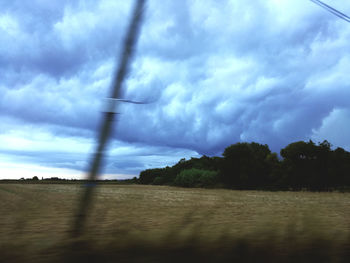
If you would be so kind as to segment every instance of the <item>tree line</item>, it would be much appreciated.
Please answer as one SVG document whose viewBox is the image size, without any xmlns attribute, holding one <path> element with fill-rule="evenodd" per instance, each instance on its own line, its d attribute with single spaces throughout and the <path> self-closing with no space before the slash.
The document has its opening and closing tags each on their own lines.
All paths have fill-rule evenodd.
<svg viewBox="0 0 350 263">
<path fill-rule="evenodd" d="M 237 189 L 299 190 L 326 191 L 340 189 L 349 189 L 350 185 L 350 153 L 342 148 L 331 149 L 331 144 L 326 140 L 317 144 L 311 140 L 307 142 L 301 141 L 292 143 L 280 150 L 280 156 L 276 153 L 271 152 L 268 145 L 265 145 L 254 142 L 250 143 L 238 143 L 228 146 L 224 151 L 221 157 L 213 157 L 203 156 L 200 158 L 192 158 L 188 160 L 182 159 L 173 166 L 169 167 L 150 169 L 145 170 L 141 172 L 137 181 L 141 184 L 170 185 L 188 187 L 219 187 Z"/>
</svg>

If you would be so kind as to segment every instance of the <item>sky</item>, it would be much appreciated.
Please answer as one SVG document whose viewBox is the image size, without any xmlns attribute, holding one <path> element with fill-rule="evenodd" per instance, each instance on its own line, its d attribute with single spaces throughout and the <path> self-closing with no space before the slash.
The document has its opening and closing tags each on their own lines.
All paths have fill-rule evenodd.
<svg viewBox="0 0 350 263">
<path fill-rule="evenodd" d="M 256 0 L 252 1 L 234 0 L 229 1 L 201 0 L 148 0 L 143 22 L 130 71 L 123 85 L 122 98 L 137 101 L 151 102 L 147 104 L 120 104 L 101 179 L 122 179 L 137 176 L 141 170 L 172 165 L 182 158 L 199 157 L 203 155 L 220 156 L 226 147 L 237 142 L 256 142 L 269 145 L 272 151 L 277 152 L 292 142 L 311 139 L 317 142 L 327 140 L 334 146 L 350 150 L 350 24 L 307 0 Z M 105 99 L 109 93 L 134 1 L 94 0 L 79 1 L 57 0 L 0 0 L 0 179 L 40 177 L 84 178 L 94 151 Z M 350 0 L 323 0 L 328 4 L 350 16 Z"/>
</svg>

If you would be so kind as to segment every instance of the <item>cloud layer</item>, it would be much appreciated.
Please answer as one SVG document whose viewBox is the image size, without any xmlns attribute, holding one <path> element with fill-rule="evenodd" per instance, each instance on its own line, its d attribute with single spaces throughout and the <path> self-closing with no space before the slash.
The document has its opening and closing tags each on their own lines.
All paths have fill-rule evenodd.
<svg viewBox="0 0 350 263">
<path fill-rule="evenodd" d="M 182 157 L 205 155 L 220 155 L 226 146 L 239 141 L 255 141 L 269 144 L 273 151 L 278 151 L 292 141 L 310 139 L 318 141 L 327 139 L 333 144 L 350 150 L 350 140 L 347 136 L 350 125 L 350 47 L 350 24 L 329 13 L 307 0 L 233 1 L 155 1 L 149 1 L 133 64 L 124 86 L 123 97 L 127 99 L 152 102 L 144 105 L 126 104 L 121 106 L 105 170 L 109 174 L 135 175 L 142 169 L 172 164 Z M 3 167 L 16 163 L 82 171 L 86 170 L 101 115 L 102 101 L 109 91 L 132 6 L 132 1 L 52 1 L 7 1 L 0 4 L 0 106 L 0 158 Z M 338 0 L 328 3 L 345 13 L 350 14 L 350 2 Z"/>
</svg>

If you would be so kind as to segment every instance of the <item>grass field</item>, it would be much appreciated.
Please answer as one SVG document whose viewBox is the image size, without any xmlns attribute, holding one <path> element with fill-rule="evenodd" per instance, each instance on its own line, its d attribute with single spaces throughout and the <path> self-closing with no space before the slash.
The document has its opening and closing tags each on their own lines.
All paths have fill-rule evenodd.
<svg viewBox="0 0 350 263">
<path fill-rule="evenodd" d="M 84 186 L 77 184 L 0 184 L 0 262 L 7 262 L 140 262 L 177 262 L 181 261 L 204 262 L 233 262 L 231 260 L 251 262 L 348 262 L 350 255 L 350 193 L 279 192 L 190 189 L 160 186 L 124 185 L 101 185 L 97 187 L 94 197 L 94 205 L 90 212 L 86 229 L 82 237 L 75 239 L 68 237 L 79 195 Z"/>
</svg>

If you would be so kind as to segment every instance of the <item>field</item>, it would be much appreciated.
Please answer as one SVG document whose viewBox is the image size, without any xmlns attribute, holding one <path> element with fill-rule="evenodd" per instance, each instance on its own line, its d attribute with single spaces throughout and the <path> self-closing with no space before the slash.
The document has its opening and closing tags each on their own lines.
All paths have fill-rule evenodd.
<svg viewBox="0 0 350 263">
<path fill-rule="evenodd" d="M 70 239 L 70 231 L 74 214 L 83 185 L 75 184 L 21 184 L 0 184 L 0 262 L 7 262 L 188 262 L 231 262 L 235 260 L 239 262 L 297 262 L 347 262 L 350 255 L 350 193 L 340 193 L 240 191 L 217 189 L 191 189 L 160 186 L 125 185 L 100 185 L 96 188 L 93 205 L 84 234 L 80 238 Z"/>
</svg>

